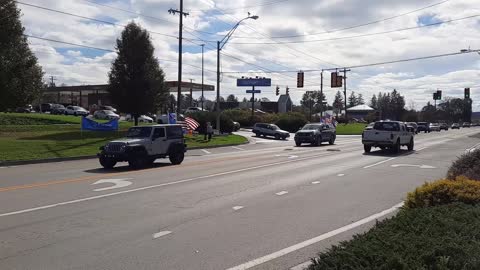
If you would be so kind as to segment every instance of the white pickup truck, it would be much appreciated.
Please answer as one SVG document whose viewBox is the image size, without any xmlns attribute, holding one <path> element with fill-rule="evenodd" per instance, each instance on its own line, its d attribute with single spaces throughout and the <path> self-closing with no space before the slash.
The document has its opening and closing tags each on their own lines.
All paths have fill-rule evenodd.
<svg viewBox="0 0 480 270">
<path fill-rule="evenodd" d="M 366 130 L 362 133 L 362 142 L 364 146 L 364 152 L 369 153 L 372 147 L 378 147 L 383 150 L 387 148 L 392 149 L 396 153 L 400 153 L 400 146 L 407 146 L 409 151 L 413 151 L 414 147 L 414 133 L 407 130 L 406 126 L 403 122 L 393 121 L 379 121 L 374 124 L 372 129 Z"/>
</svg>

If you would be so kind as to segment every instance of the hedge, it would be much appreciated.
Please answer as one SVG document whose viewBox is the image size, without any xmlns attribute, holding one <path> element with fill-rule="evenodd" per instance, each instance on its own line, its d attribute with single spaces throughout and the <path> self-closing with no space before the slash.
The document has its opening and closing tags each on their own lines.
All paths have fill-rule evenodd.
<svg viewBox="0 0 480 270">
<path fill-rule="evenodd" d="M 345 269 L 366 270 L 435 269 L 441 270 L 446 269 L 458 269 L 467 270 L 480 269 L 480 207 L 461 203 L 451 204 L 425 208 L 403 209 L 393 218 L 377 223 L 375 227 L 365 234 L 355 236 L 351 241 L 343 242 L 325 252 L 319 254 L 318 258 L 312 260 L 313 264 L 308 269 L 313 270 Z"/>
<path fill-rule="evenodd" d="M 440 180 L 430 183 L 426 183 L 420 187 L 416 188 L 415 191 L 408 193 L 406 203 L 405 201 L 405 206 L 409 208 L 413 208 L 428 207 L 452 203 L 455 202 L 460 202 L 468 204 L 475 204 L 480 203 L 480 182 L 467 179 L 464 177 L 459 177 L 454 181 L 446 179 L 444 180 Z"/>
<path fill-rule="evenodd" d="M 447 174 L 447 178 L 453 180 L 460 176 L 464 176 L 473 180 L 480 180 L 480 149 L 475 150 L 463 155 L 452 164 Z"/>
<path fill-rule="evenodd" d="M 214 112 L 197 112 L 195 113 L 190 113 L 186 115 L 190 117 L 191 117 L 197 121 L 200 125 L 197 129 L 198 132 L 203 133 L 205 132 L 206 128 L 206 123 L 209 122 L 211 123 L 213 128 L 215 129 L 216 127 L 216 122 L 217 114 Z M 220 124 L 221 132 L 224 133 L 232 133 L 234 130 L 234 125 L 232 119 L 225 114 L 221 114 L 220 117 Z"/>
</svg>

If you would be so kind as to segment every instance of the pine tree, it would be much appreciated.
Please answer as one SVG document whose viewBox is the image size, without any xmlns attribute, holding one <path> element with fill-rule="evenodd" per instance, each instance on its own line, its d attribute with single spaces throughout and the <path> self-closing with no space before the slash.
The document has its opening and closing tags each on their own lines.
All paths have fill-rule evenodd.
<svg viewBox="0 0 480 270">
<path fill-rule="evenodd" d="M 339 91 L 338 90 L 335 96 L 334 101 L 332 105 L 333 109 L 336 114 L 337 118 L 340 113 L 344 108 L 344 103 L 343 94 Z"/>
<path fill-rule="evenodd" d="M 359 93 L 356 99 L 356 105 L 364 105 L 365 103 L 363 96 L 361 93 Z"/>
<path fill-rule="evenodd" d="M 372 97 L 369 105 L 374 109 L 378 109 L 377 104 L 377 98 L 375 94 L 372 96 Z"/>
<path fill-rule="evenodd" d="M 28 46 L 27 38 L 24 35 L 24 29 L 20 20 L 20 10 L 18 9 L 14 0 L 2 0 L 0 7 L 0 103 L 0 111 L 10 110 L 31 103 L 40 97 L 44 85 L 42 82 L 43 73 L 37 59 Z"/>
<path fill-rule="evenodd" d="M 351 94 L 348 99 L 348 106 L 349 108 L 353 107 L 357 105 L 357 98 L 354 91 L 352 91 Z"/>
<path fill-rule="evenodd" d="M 158 60 L 154 56 L 154 49 L 148 32 L 133 22 L 127 25 L 117 41 L 117 50 L 118 56 L 113 62 L 109 76 L 109 85 L 108 89 L 113 103 L 117 105 L 122 112 L 131 113 L 135 119 L 135 125 L 138 125 L 138 116 L 147 113 L 156 112 L 159 107 L 168 100 L 168 91 L 164 83 L 164 75 L 163 71 L 159 66 Z"/>
</svg>

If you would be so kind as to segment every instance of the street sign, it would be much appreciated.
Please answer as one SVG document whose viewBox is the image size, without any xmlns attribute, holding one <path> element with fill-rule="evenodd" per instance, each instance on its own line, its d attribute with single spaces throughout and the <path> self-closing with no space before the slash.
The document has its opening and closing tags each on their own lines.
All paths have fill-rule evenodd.
<svg viewBox="0 0 480 270">
<path fill-rule="evenodd" d="M 261 93 L 261 90 L 246 90 L 246 93 L 249 94 L 257 94 Z"/>
<path fill-rule="evenodd" d="M 258 87 L 262 86 L 267 87 L 271 86 L 271 79 L 269 78 L 244 78 L 240 79 L 237 79 L 237 86 L 241 87 L 244 86 L 253 86 Z"/>
</svg>

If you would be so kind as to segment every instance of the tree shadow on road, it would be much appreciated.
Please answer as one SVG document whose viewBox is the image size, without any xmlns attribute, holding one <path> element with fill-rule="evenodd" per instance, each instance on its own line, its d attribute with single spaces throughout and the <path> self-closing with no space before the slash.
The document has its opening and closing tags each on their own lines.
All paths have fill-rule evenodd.
<svg viewBox="0 0 480 270">
<path fill-rule="evenodd" d="M 372 156 L 391 157 L 408 156 L 411 155 L 416 154 L 418 153 L 414 150 L 415 151 L 410 151 L 401 149 L 399 153 L 394 153 L 390 150 L 386 149 L 385 150 L 381 150 L 373 151 L 369 153 L 363 153 L 363 155 L 368 156 Z"/>
</svg>

